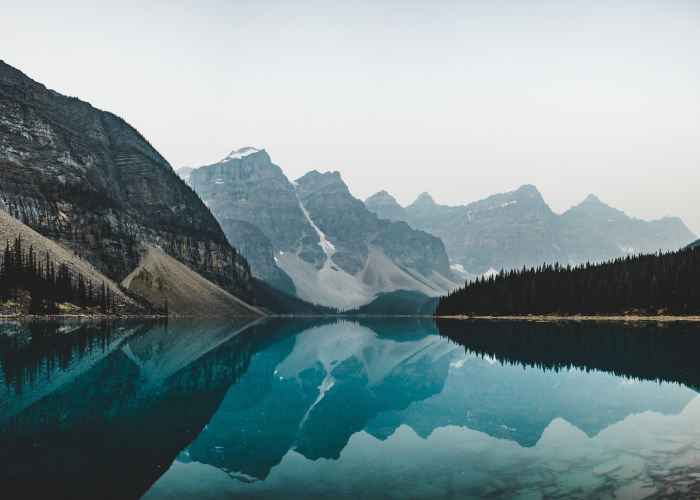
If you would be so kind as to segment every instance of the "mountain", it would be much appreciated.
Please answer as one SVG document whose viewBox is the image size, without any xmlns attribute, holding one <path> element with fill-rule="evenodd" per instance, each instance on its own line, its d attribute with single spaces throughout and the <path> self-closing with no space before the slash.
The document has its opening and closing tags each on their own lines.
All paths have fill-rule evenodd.
<svg viewBox="0 0 700 500">
<path fill-rule="evenodd" d="M 100 110 L 77 98 L 64 96 L 32 80 L 0 60 L 0 208 L 41 234 L 58 241 L 114 281 L 121 281 L 139 265 L 141 242 L 149 242 L 211 281 L 216 282 L 238 296 L 245 297 L 250 293 L 251 277 L 243 261 L 230 245 L 216 220 L 191 188 L 177 176 L 170 165 L 136 129 L 114 114 Z"/>
<path fill-rule="evenodd" d="M 261 312 L 220 288 L 152 245 L 145 244 L 143 248 L 144 255 L 139 266 L 121 283 L 125 288 L 144 297 L 151 303 L 162 309 L 167 307 L 169 313 L 188 316 L 261 316 Z"/>
<path fill-rule="evenodd" d="M 579 264 L 587 262 L 598 262 L 637 253 L 676 250 L 696 238 L 679 218 L 669 217 L 649 222 L 633 218 L 605 204 L 593 195 L 561 215 L 553 213 L 535 186 L 525 185 L 514 191 L 493 195 L 483 200 L 456 207 L 438 205 L 428 193 L 421 194 L 414 203 L 404 208 L 404 219 L 411 227 L 425 231 L 442 239 L 451 263 L 453 272 L 463 278 L 506 269 L 537 266 L 543 263 Z M 399 216 L 400 212 L 391 202 L 393 198 L 381 192 L 367 199 L 368 206 L 378 214 Z"/>
<path fill-rule="evenodd" d="M 187 181 L 191 172 L 195 168 L 191 167 L 183 167 L 175 171 L 178 176 L 184 180 Z"/>
<path fill-rule="evenodd" d="M 421 316 L 432 315 L 440 299 L 436 297 L 430 297 L 418 291 L 397 290 L 393 292 L 387 292 L 379 293 L 373 301 L 369 303 L 352 310 L 345 311 L 343 315 L 391 316 Z"/>
<path fill-rule="evenodd" d="M 418 290 L 430 296 L 441 295 L 454 288 L 448 259 L 441 240 L 424 232 L 413 230 L 404 222 L 392 222 L 378 218 L 369 212 L 361 201 L 353 197 L 337 172 L 310 172 L 293 183 L 289 181 L 280 168 L 272 163 L 268 154 L 263 150 L 245 148 L 234 152 L 218 163 L 198 168 L 190 173 L 189 181 L 224 227 L 232 223 L 226 219 L 238 219 L 255 225 L 271 241 L 274 261 L 292 280 L 298 296 L 311 302 L 342 308 L 354 307 L 369 302 L 378 293 L 401 289 Z M 249 260 L 253 273 L 259 276 L 271 276 L 269 251 L 259 244 L 259 234 L 252 230 L 243 230 L 234 236 L 234 231 L 227 232 L 237 243 L 243 256 Z"/>
<path fill-rule="evenodd" d="M 376 214 L 381 219 L 387 219 L 393 221 L 408 221 L 408 216 L 404 208 L 386 191 L 381 191 L 366 199 L 364 203 L 369 211 Z"/>
<path fill-rule="evenodd" d="M 262 231 L 259 227 L 252 223 L 238 219 L 224 218 L 220 220 L 221 226 L 230 243 L 246 258 L 254 274 L 283 292 L 295 295 L 296 291 L 292 279 L 276 264 L 272 242 Z"/>
</svg>

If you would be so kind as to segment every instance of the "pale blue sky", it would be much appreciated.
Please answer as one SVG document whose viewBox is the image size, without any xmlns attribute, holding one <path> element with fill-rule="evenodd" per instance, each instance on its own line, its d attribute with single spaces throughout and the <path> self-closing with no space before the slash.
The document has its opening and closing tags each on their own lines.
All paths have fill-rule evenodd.
<svg viewBox="0 0 700 500">
<path fill-rule="evenodd" d="M 591 194 L 634 217 L 648 219 L 677 214 L 700 236 L 700 1 L 356 1 L 348 2 L 170 2 L 3 2 L 0 58 L 53 89 L 122 116 L 144 134 L 176 168 L 214 163 L 244 145 L 264 148 L 292 180 L 311 170 L 339 170 L 354 195 L 362 199 L 384 188 L 405 205 L 426 190 L 441 204 L 463 204 L 528 183 L 535 184 L 555 212 L 562 212 Z"/>
</svg>

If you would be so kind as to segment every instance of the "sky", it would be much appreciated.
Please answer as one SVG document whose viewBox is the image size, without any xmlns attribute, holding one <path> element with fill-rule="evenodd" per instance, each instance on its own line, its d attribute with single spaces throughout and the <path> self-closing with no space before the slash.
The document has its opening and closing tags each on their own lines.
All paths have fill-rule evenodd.
<svg viewBox="0 0 700 500">
<path fill-rule="evenodd" d="M 118 114 L 140 131 L 175 168 L 213 164 L 235 149 L 250 146 L 266 150 L 292 181 L 309 171 L 339 171 L 354 197 L 362 199 L 385 189 L 405 207 L 426 190 L 440 204 L 461 205 L 532 183 L 555 212 L 561 213 L 591 194 L 631 216 L 648 220 L 679 215 L 693 232 L 700 236 L 700 3 L 694 0 L 574 1 L 433 0 L 315 1 L 81 2 L 3 1 L 0 58 L 50 88 Z"/>
</svg>

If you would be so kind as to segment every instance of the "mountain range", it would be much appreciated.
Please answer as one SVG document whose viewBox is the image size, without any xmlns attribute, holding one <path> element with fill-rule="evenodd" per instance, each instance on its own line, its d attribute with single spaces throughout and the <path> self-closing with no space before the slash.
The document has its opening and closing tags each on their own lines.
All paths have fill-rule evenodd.
<svg viewBox="0 0 700 500">
<path fill-rule="evenodd" d="M 583 201 L 559 216 L 551 210 L 535 186 L 525 185 L 514 191 L 490 196 L 482 200 L 456 207 L 437 204 L 428 193 L 423 193 L 409 206 L 403 207 L 385 190 L 365 199 L 365 206 L 379 217 L 394 221 L 405 221 L 413 228 L 422 230 L 440 238 L 444 243 L 454 273 L 466 278 L 515 268 L 539 266 L 544 262 L 576 265 L 588 262 L 600 262 L 632 254 L 676 250 L 697 239 L 678 217 L 667 217 L 649 222 L 631 217 L 605 204 L 592 194 Z"/>
<path fill-rule="evenodd" d="M 293 290 L 300 297 L 308 301 L 343 308 L 354 307 L 368 302 L 378 293 L 404 289 L 418 290 L 430 296 L 441 295 L 455 288 L 447 255 L 440 239 L 425 232 L 412 229 L 404 222 L 394 222 L 378 218 L 369 212 L 362 202 L 352 196 L 338 172 L 310 172 L 292 183 L 263 149 L 243 148 L 232 153 L 219 162 L 189 171 L 187 181 L 206 203 L 223 228 L 229 240 L 240 249 L 254 273 L 284 290 Z"/>
<path fill-rule="evenodd" d="M 291 182 L 265 151 L 250 147 L 235 150 L 216 164 L 174 170 L 161 154 L 133 127 L 119 117 L 75 98 L 59 94 L 0 61 L 0 209 L 22 225 L 0 235 L 29 234 L 46 249 L 51 241 L 68 254 L 76 272 L 92 276 L 95 283 L 106 282 L 110 290 L 123 287 L 124 310 L 140 310 L 134 301 L 178 314 L 197 315 L 333 312 L 331 308 L 354 309 L 381 297 L 394 308 L 396 300 L 413 292 L 436 298 L 453 290 L 465 279 L 506 269 L 548 263 L 577 264 L 594 262 L 642 252 L 677 249 L 697 239 L 677 217 L 648 222 L 632 218 L 591 196 L 562 215 L 554 214 L 533 185 L 458 207 L 438 205 L 426 192 L 404 209 L 385 190 L 363 201 L 353 197 L 337 170 L 323 173 L 313 170 Z"/>
</svg>

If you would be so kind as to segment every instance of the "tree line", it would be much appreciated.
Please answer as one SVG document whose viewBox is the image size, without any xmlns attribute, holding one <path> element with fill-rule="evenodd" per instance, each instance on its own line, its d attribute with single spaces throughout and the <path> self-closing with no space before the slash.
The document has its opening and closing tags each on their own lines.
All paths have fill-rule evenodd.
<svg viewBox="0 0 700 500">
<path fill-rule="evenodd" d="M 48 250 L 45 256 L 39 256 L 31 244 L 28 250 L 23 249 L 21 237 L 17 237 L 11 246 L 8 240 L 4 251 L 0 273 L 0 299 L 4 303 L 11 299 L 16 301 L 23 290 L 30 295 L 29 314 L 55 314 L 59 312 L 58 303 L 70 303 L 83 309 L 98 308 L 103 315 L 115 311 L 113 294 L 104 283 L 97 284 L 87 279 L 80 272 L 74 279 L 66 263 L 55 265 L 51 259 Z"/>
<path fill-rule="evenodd" d="M 700 246 L 672 252 L 629 256 L 598 264 L 588 264 L 577 266 L 543 265 L 536 268 L 513 270 L 467 282 L 464 286 L 441 298 L 435 309 L 436 316 L 471 315 L 483 316 L 536 315 L 611 315 L 629 313 L 644 315 L 668 314 L 679 315 L 696 315 L 700 313 Z"/>
</svg>

